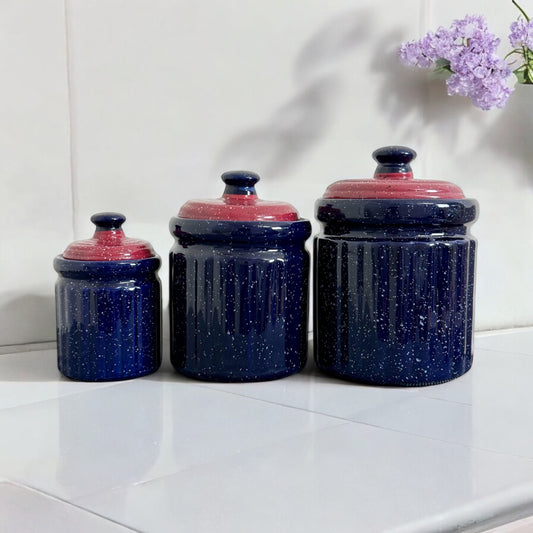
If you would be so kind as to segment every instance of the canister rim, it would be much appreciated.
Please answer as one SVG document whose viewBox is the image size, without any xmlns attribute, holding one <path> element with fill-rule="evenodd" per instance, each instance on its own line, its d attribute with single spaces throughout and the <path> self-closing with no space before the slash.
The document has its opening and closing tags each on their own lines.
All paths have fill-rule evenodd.
<svg viewBox="0 0 533 533">
<path fill-rule="evenodd" d="M 139 259 L 129 259 L 114 261 L 100 261 L 69 259 L 61 255 L 54 257 L 53 263 L 54 269 L 60 274 L 65 274 L 74 275 L 77 277 L 92 277 L 97 276 L 112 277 L 114 276 L 119 277 L 124 275 L 137 276 L 153 273 L 157 271 L 161 265 L 161 258 L 157 255 Z"/>
<path fill-rule="evenodd" d="M 461 225 L 472 223 L 477 219 L 479 207 L 477 200 L 469 198 L 461 199 L 441 199 L 437 200 L 420 199 L 323 199 L 316 200 L 315 207 L 316 218 L 321 222 L 330 224 L 341 223 L 346 224 L 391 226 L 414 225 L 440 225 L 444 226 Z"/>
<path fill-rule="evenodd" d="M 294 221 L 246 221 L 193 219 L 178 217 L 171 217 L 169 224 L 170 233 L 178 240 L 187 240 L 191 239 L 195 242 L 211 241 L 233 243 L 259 244 L 266 242 L 278 243 L 299 242 L 303 243 L 310 237 L 312 229 L 310 221 L 302 218 Z"/>
</svg>

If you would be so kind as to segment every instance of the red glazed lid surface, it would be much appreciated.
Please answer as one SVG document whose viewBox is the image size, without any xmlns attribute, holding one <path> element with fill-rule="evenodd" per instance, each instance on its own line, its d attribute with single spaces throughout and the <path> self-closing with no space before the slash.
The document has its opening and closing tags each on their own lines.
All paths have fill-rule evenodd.
<svg viewBox="0 0 533 533">
<path fill-rule="evenodd" d="M 299 219 L 298 211 L 290 204 L 281 202 L 262 200 L 258 198 L 254 186 L 260 178 L 256 173 L 245 171 L 230 171 L 222 174 L 222 179 L 226 185 L 224 193 L 220 198 L 208 200 L 189 200 L 181 208 L 177 217 L 191 219 L 235 221 L 295 221 Z"/>
<path fill-rule="evenodd" d="M 327 199 L 465 199 L 463 192 L 458 186 L 446 181 L 424 180 L 414 179 L 410 163 L 416 156 L 416 152 L 410 148 L 399 146 L 388 146 L 375 151 L 372 156 L 378 163 L 373 179 L 365 180 L 343 180 L 335 182 L 328 187 L 323 197 Z"/>
<path fill-rule="evenodd" d="M 69 245 L 63 254 L 64 259 L 87 261 L 111 261 L 144 259 L 155 256 L 155 252 L 149 243 L 145 241 L 126 237 L 121 227 L 126 219 L 124 215 L 117 213 L 104 212 L 93 215 L 90 220 L 96 225 L 95 233 L 91 239 L 76 241 Z"/>
</svg>

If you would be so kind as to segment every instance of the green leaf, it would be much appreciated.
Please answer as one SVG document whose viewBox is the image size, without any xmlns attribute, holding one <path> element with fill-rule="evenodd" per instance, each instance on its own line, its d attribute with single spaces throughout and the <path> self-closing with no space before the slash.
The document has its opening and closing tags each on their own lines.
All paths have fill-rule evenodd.
<svg viewBox="0 0 533 533">
<path fill-rule="evenodd" d="M 516 77 L 519 84 L 527 84 L 528 82 L 526 76 L 525 70 L 515 70 L 514 73 Z"/>
<path fill-rule="evenodd" d="M 516 48 L 507 53 L 504 57 L 504 59 L 506 59 L 512 55 L 514 54 L 523 55 L 523 52 L 521 48 Z"/>
<path fill-rule="evenodd" d="M 435 63 L 435 70 L 442 70 L 446 71 L 451 72 L 450 63 L 447 59 L 439 58 Z"/>
</svg>

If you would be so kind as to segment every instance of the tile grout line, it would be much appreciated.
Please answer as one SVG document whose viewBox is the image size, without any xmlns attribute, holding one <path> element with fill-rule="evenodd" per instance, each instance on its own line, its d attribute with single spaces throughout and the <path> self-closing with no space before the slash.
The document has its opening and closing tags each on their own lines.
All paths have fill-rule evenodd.
<svg viewBox="0 0 533 533">
<path fill-rule="evenodd" d="M 517 326 L 501 328 L 492 328 L 481 330 L 475 331 L 475 337 L 482 338 L 493 337 L 491 336 L 507 335 L 516 333 L 533 332 L 533 325 L 523 325 L 521 326 Z"/>
<path fill-rule="evenodd" d="M 118 383 L 110 382 L 106 382 L 105 384 L 99 385 L 94 387 L 89 390 L 80 390 L 72 392 L 68 392 L 64 394 L 61 394 L 47 398 L 40 399 L 6 407 L 0 407 L 0 414 L 2 414 L 6 411 L 14 409 L 18 409 L 39 404 L 56 401 L 66 397 L 85 394 L 92 392 L 98 391 L 103 389 L 107 389 L 118 385 L 123 382 Z"/>
<path fill-rule="evenodd" d="M 533 457 L 486 448 L 452 440 L 447 440 L 418 433 L 404 430 L 397 429 L 367 422 L 354 420 L 346 420 L 352 423 L 392 432 L 418 438 L 429 440 L 433 442 L 438 442 L 451 445 L 456 446 L 470 450 L 493 454 L 501 456 L 510 457 L 527 461 L 533 462 Z"/>
<path fill-rule="evenodd" d="M 427 143 L 426 140 L 427 136 L 423 133 L 425 129 L 424 125 L 430 104 L 430 90 L 429 79 L 426 78 L 424 82 L 423 93 L 424 100 L 420 110 L 421 123 L 416 136 L 417 142 L 420 147 L 419 153 L 426 154 Z M 430 0 L 420 0 L 419 23 L 419 38 L 428 31 L 430 15 Z M 427 157 L 425 154 L 420 163 L 420 175 L 424 176 L 428 175 L 428 166 Z"/>
<path fill-rule="evenodd" d="M 60 502 L 68 506 L 74 507 L 82 511 L 119 526 L 127 530 L 137 533 L 141 533 L 139 529 L 134 529 L 113 519 L 100 514 L 76 504 L 71 501 L 67 500 L 27 483 L 6 478 L 0 478 L 0 482 L 9 483 L 18 487 L 26 489 L 35 492 L 44 496 Z"/>
<path fill-rule="evenodd" d="M 353 423 L 352 421 L 339 419 L 339 423 L 310 430 L 305 430 L 287 437 L 283 437 L 279 440 L 269 443 L 262 443 L 248 449 L 231 452 L 223 457 L 213 458 L 190 465 L 173 471 L 142 480 L 130 483 L 120 484 L 108 489 L 100 490 L 75 497 L 72 501 L 75 502 L 100 494 L 119 491 L 129 487 L 138 487 L 191 471 L 199 468 L 203 468 L 211 464 L 220 462 L 222 460 L 230 460 L 244 454 L 255 452 L 273 446 L 277 446 L 292 440 L 305 436 L 339 428 Z"/>
<path fill-rule="evenodd" d="M 70 175 L 71 197 L 71 219 L 73 238 L 76 238 L 78 234 L 76 220 L 77 188 L 75 167 L 74 142 L 74 122 L 73 118 L 74 112 L 72 81 L 72 63 L 71 59 L 72 53 L 70 39 L 71 34 L 69 20 L 69 14 L 68 4 L 69 0 L 63 0 L 64 12 L 65 36 L 66 75 L 67 89 L 67 96 L 69 137 L 69 157 Z"/>
<path fill-rule="evenodd" d="M 51 341 L 45 341 L 28 344 L 29 343 L 24 343 L 5 345 L 0 345 L 0 357 L 5 355 L 22 354 L 28 354 L 32 353 L 36 351 L 56 350 L 56 340 Z"/>
<path fill-rule="evenodd" d="M 520 356 L 533 357 L 533 353 L 530 353 L 518 351 L 514 351 L 507 349 L 503 350 L 503 349 L 490 348 L 485 347 L 481 348 L 478 348 L 474 350 L 474 355 L 476 355 L 476 352 L 489 352 L 494 353 L 507 354 L 513 356 Z"/>
<path fill-rule="evenodd" d="M 211 459 L 190 465 L 186 467 L 135 482 L 131 483 L 119 484 L 113 487 L 103 490 L 99 490 L 73 498 L 72 502 L 77 502 L 97 495 L 115 492 L 123 490 L 128 487 L 139 487 L 192 471 L 198 468 L 203 468 L 213 463 L 218 463 L 221 459 L 225 461 L 230 460 L 241 455 L 255 452 L 269 447 L 278 446 L 295 439 L 308 435 L 322 433 L 338 429 L 348 425 L 357 425 L 413 437 L 452 446 L 456 446 L 479 452 L 514 458 L 527 461 L 532 462 L 533 458 L 521 455 L 498 451 L 457 442 L 445 440 L 409 432 L 394 429 L 368 423 L 331 416 L 331 418 L 337 418 L 340 423 L 329 426 L 323 427 L 309 431 L 304 431 L 282 439 L 278 441 L 266 444 L 261 444 L 247 450 L 231 453 L 222 458 Z M 79 506 L 79 502 L 74 504 Z"/>
<path fill-rule="evenodd" d="M 431 395 L 421 393 L 420 395 L 416 395 L 415 397 L 417 397 L 429 400 L 448 403 L 454 405 L 458 405 L 463 406 L 472 407 L 472 403 L 468 403 L 463 401 L 453 400 L 448 399 L 446 398 L 430 396 Z"/>
<path fill-rule="evenodd" d="M 300 411 L 311 414 L 323 416 L 347 423 L 355 424 L 393 432 L 399 434 L 407 435 L 429 440 L 463 447 L 468 449 L 491 453 L 533 461 L 533 457 L 517 454 L 499 451 L 467 444 L 455 441 L 442 439 L 421 434 L 414 432 L 406 431 L 358 420 L 337 415 L 330 414 L 319 411 L 311 410 L 296 406 L 287 405 L 272 401 L 243 395 L 239 393 L 231 391 L 224 391 L 204 385 L 203 388 L 234 395 L 240 397 L 254 400 L 268 404 Z M 449 402 L 456 403 L 460 405 L 471 406 L 471 404 L 465 404 L 458 402 Z M 441 399 L 424 397 L 424 398 L 438 401 Z M 338 427 L 336 424 L 330 427 Z M 321 428 L 325 430 L 330 428 Z"/>
</svg>

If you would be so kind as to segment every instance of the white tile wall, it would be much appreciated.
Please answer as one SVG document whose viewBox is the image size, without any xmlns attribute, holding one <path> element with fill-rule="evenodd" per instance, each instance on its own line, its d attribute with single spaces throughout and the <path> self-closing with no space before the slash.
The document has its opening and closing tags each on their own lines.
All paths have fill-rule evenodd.
<svg viewBox="0 0 533 533">
<path fill-rule="evenodd" d="M 477 329 L 533 324 L 533 306 L 523 295 L 531 293 L 530 266 L 532 260 L 531 211 L 533 188 L 527 139 L 532 137 L 528 93 L 517 94 L 505 110 L 482 113 L 459 98 L 447 98 L 442 84 L 428 83 L 426 75 L 400 66 L 394 54 L 398 44 L 468 12 L 484 12 L 502 38 L 516 13 L 495 0 L 464 2 L 388 1 L 314 0 L 257 2 L 205 0 L 90 0 L 7 0 L 0 5 L 0 64 L 8 74 L 0 88 L 2 120 L 1 197 L 10 199 L 0 212 L 0 345 L 53 339 L 53 272 L 50 262 L 73 239 L 91 235 L 90 214 L 103 210 L 120 210 L 128 216 L 126 232 L 151 241 L 164 260 L 172 242 L 167 228 L 169 219 L 188 198 L 218 196 L 223 188 L 218 175 L 228 168 L 243 167 L 261 172 L 260 194 L 266 198 L 292 201 L 303 216 L 313 219 L 313 202 L 335 178 L 371 176 L 374 166 L 370 153 L 384 144 L 411 144 L 420 154 L 414 170 L 419 176 L 455 180 L 468 194 L 481 200 L 481 217 L 472 229 L 479 240 Z M 166 259 L 161 272 L 166 297 Z M 68 143 L 72 142 L 72 169 Z"/>
<path fill-rule="evenodd" d="M 73 238 L 70 175 L 68 98 L 64 9 L 63 0 L 3 0 L 0 4 L 0 69 L 2 81 L 0 87 L 0 344 L 12 344 L 49 340 L 54 337 L 55 326 L 53 292 L 55 276 L 52 266 L 53 257 Z"/>
</svg>

